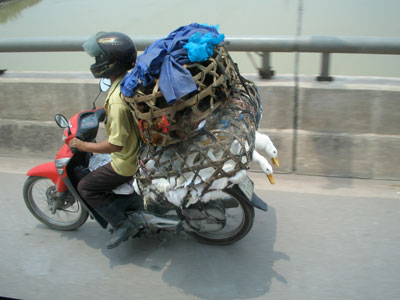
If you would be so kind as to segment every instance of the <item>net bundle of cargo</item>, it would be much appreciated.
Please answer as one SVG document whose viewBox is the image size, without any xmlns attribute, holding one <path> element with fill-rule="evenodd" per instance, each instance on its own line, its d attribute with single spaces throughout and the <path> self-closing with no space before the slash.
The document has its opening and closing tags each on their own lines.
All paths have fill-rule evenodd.
<svg viewBox="0 0 400 300">
<path fill-rule="evenodd" d="M 139 160 L 139 169 L 135 177 L 139 190 L 147 205 L 154 201 L 163 206 L 187 207 L 198 201 L 206 202 L 222 197 L 222 190 L 230 185 L 239 183 L 244 176 L 254 155 L 258 123 L 261 117 L 262 107 L 260 96 L 254 83 L 241 76 L 236 66 L 221 40 L 223 39 L 215 27 L 208 27 L 204 30 L 204 25 L 193 24 L 180 28 L 172 33 L 172 44 L 176 45 L 177 35 L 181 33 L 186 38 L 196 36 L 208 40 L 206 53 L 199 53 L 197 45 L 194 46 L 197 57 L 180 61 L 178 75 L 171 71 L 166 77 L 170 82 L 163 80 L 161 71 L 148 80 L 149 76 L 134 76 L 135 92 L 127 91 L 126 86 L 132 86 L 132 74 L 143 74 L 143 65 L 139 71 L 134 69 L 124 80 L 121 86 L 125 101 L 131 109 L 144 145 L 141 149 Z M 162 61 L 159 67 L 171 70 L 166 64 L 172 60 L 164 57 L 155 61 Z M 166 47 L 165 40 L 159 40 L 148 48 Z M 179 47 L 190 53 L 193 48 L 187 47 L 193 39 L 189 38 L 184 45 Z M 195 85 L 188 91 L 181 83 L 188 82 Z M 152 51 L 146 50 L 144 54 L 147 62 Z M 180 78 L 183 69 L 187 78 Z M 171 85 L 178 87 L 171 94 Z M 140 65 L 141 56 L 137 59 Z M 168 53 L 174 53 L 169 49 Z M 174 62 L 173 66 L 179 65 Z"/>
</svg>

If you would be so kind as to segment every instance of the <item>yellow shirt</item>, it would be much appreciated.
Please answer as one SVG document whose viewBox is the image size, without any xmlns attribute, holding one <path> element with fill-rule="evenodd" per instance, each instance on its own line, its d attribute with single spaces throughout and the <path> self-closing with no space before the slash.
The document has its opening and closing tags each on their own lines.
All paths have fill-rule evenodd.
<svg viewBox="0 0 400 300">
<path fill-rule="evenodd" d="M 139 140 L 137 128 L 132 114 L 127 104 L 121 99 L 120 92 L 120 84 L 124 76 L 120 76 L 112 85 L 106 99 L 104 107 L 107 114 L 107 120 L 105 127 L 108 138 L 108 142 L 114 145 L 123 147 L 122 151 L 118 152 L 113 152 L 111 155 L 111 165 L 115 172 L 123 176 L 131 176 L 135 174 L 137 170 L 137 161 L 139 150 Z"/>
</svg>

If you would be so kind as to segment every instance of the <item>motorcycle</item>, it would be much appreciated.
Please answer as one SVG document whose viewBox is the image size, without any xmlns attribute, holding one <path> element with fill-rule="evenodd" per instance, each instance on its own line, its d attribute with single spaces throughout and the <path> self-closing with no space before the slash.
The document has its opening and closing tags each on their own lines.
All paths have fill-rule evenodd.
<svg viewBox="0 0 400 300">
<path fill-rule="evenodd" d="M 85 223 L 89 216 L 97 221 L 103 228 L 107 228 L 107 222 L 82 198 L 77 189 L 78 182 L 89 172 L 88 167 L 92 153 L 83 152 L 69 148 L 68 144 L 71 139 L 75 137 L 88 142 L 95 142 L 100 123 L 105 120 L 106 114 L 104 108 L 96 108 L 95 103 L 99 95 L 110 87 L 110 83 L 102 78 L 100 82 L 100 91 L 93 103 L 93 109 L 79 112 L 69 119 L 60 114 L 55 114 L 55 120 L 58 126 L 64 129 L 63 136 L 64 144 L 59 150 L 54 161 L 39 165 L 29 170 L 23 189 L 24 202 L 29 210 L 38 220 L 52 229 L 68 231 L 77 229 Z M 135 204 L 126 211 L 127 217 L 141 228 L 136 237 L 144 236 L 155 237 L 159 234 L 165 232 L 179 234 L 189 234 L 201 242 L 216 245 L 227 245 L 242 239 L 252 228 L 255 216 L 254 207 L 267 212 L 268 205 L 254 193 L 254 183 L 246 176 L 240 183 L 229 185 L 222 190 L 220 199 L 205 202 L 199 201 L 186 208 L 154 203 L 150 205 L 144 205 L 143 200 L 133 188 L 130 194 L 118 193 L 118 189 L 108 195 L 112 200 Z"/>
</svg>

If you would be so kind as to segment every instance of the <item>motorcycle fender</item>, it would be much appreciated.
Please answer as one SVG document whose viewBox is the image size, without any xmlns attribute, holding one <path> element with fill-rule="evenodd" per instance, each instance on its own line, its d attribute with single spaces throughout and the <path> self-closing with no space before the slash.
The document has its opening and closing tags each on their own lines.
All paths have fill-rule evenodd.
<svg viewBox="0 0 400 300">
<path fill-rule="evenodd" d="M 67 187 L 57 172 L 54 162 L 48 162 L 35 167 L 31 169 L 27 172 L 27 176 L 32 176 L 45 177 L 50 179 L 56 185 L 58 193 L 59 192 L 63 192 L 67 190 Z"/>
<path fill-rule="evenodd" d="M 264 211 L 268 211 L 268 207 L 267 203 L 266 203 L 259 197 L 254 193 L 253 193 L 251 201 L 252 205 L 257 208 Z"/>
<path fill-rule="evenodd" d="M 245 197 L 254 207 L 264 211 L 268 211 L 268 205 L 259 197 L 254 193 L 254 184 L 249 177 L 245 176 L 243 179 L 237 186 L 241 192 Z"/>
</svg>

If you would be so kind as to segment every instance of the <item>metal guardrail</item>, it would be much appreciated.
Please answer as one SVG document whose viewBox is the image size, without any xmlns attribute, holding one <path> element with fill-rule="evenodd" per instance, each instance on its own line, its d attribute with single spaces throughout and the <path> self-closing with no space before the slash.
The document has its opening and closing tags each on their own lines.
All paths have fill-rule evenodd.
<svg viewBox="0 0 400 300">
<path fill-rule="evenodd" d="M 378 37 L 345 37 L 323 36 L 302 36 L 298 37 L 288 36 L 280 36 L 276 37 L 266 36 L 227 36 L 225 40 L 229 51 L 246 52 L 262 52 L 262 66 L 259 68 L 260 76 L 264 78 L 270 78 L 273 74 L 270 64 L 270 53 L 275 52 L 297 52 L 322 53 L 321 68 L 321 72 L 317 79 L 321 81 L 328 81 L 333 79 L 329 75 L 330 54 L 335 53 L 379 54 L 400 55 L 400 38 Z M 40 37 L 36 38 L 0 38 L 0 52 L 52 52 L 83 51 L 82 46 L 87 37 Z M 131 36 L 135 43 L 139 51 L 143 51 L 146 47 L 156 40 L 163 37 L 159 36 Z"/>
</svg>

